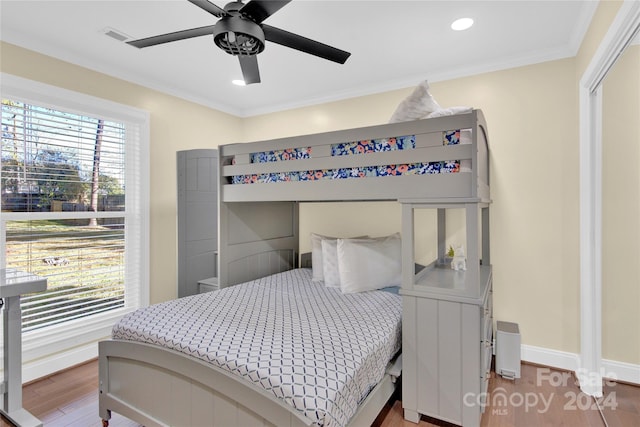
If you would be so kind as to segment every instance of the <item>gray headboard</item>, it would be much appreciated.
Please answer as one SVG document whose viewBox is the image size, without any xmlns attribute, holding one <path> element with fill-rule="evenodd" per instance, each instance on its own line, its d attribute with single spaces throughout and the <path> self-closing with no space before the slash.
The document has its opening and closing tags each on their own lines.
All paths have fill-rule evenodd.
<svg viewBox="0 0 640 427">
<path fill-rule="evenodd" d="M 240 202 L 238 203 L 220 203 L 219 240 L 219 283 L 222 288 L 295 268 L 298 261 L 298 202 Z"/>
</svg>

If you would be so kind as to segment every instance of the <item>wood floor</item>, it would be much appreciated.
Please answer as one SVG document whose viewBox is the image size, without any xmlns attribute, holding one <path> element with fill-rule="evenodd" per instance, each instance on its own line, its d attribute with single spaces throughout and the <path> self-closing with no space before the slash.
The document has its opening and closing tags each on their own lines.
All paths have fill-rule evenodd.
<svg viewBox="0 0 640 427">
<path fill-rule="evenodd" d="M 494 376 L 490 382 L 486 409 L 482 419 L 482 427 L 572 426 L 599 427 L 625 427 L 640 426 L 640 387 L 614 383 L 605 385 L 604 395 L 600 402 L 606 416 L 607 425 L 602 419 L 594 400 L 581 393 L 572 375 L 544 367 L 522 364 L 522 378 L 512 381 Z M 45 427 L 101 427 L 101 421 L 98 415 L 98 361 L 93 361 L 27 385 L 23 388 L 23 406 L 42 421 Z M 376 427 L 416 427 L 416 425 L 403 419 L 401 402 L 396 400 L 391 402 L 375 422 Z M 116 427 L 133 427 L 139 425 L 114 413 L 109 426 Z M 423 418 L 417 427 L 441 426 L 446 424 L 435 424 L 430 420 Z M 0 418 L 0 427 L 12 425 Z"/>
</svg>

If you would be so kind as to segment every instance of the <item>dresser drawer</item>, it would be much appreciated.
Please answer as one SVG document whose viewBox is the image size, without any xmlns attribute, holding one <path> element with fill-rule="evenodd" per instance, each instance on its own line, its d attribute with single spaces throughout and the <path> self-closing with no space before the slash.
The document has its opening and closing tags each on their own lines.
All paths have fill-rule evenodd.
<svg viewBox="0 0 640 427">
<path fill-rule="evenodd" d="M 483 398 L 481 400 L 481 412 L 484 412 L 486 402 L 485 401 L 486 396 L 487 396 L 489 381 L 491 374 L 492 347 L 492 345 L 484 343 L 481 349 L 481 377 L 480 388 L 481 386 L 480 394 Z"/>
<path fill-rule="evenodd" d="M 483 389 L 486 389 L 490 375 L 491 364 L 493 352 L 493 311 L 492 292 L 490 288 L 487 298 L 482 309 L 481 320 L 481 334 L 480 352 L 481 356 L 481 377 L 483 381 Z"/>
<path fill-rule="evenodd" d="M 481 339 L 490 341 L 492 337 L 493 314 L 492 293 L 489 291 L 487 301 L 486 300 L 484 306 L 481 310 L 481 323 L 482 327 L 481 332 Z"/>
<path fill-rule="evenodd" d="M 487 338 L 482 340 L 480 345 L 481 363 L 480 368 L 481 366 L 481 374 L 482 378 L 488 378 L 491 367 L 491 361 L 493 352 L 492 341 L 492 337 Z"/>
<path fill-rule="evenodd" d="M 483 306 L 484 311 L 483 314 L 485 314 L 492 315 L 493 303 L 492 304 L 493 299 L 493 295 L 491 287 L 487 293 L 487 295 L 484 301 Z"/>
<path fill-rule="evenodd" d="M 493 316 L 489 316 L 484 318 L 483 323 L 482 336 L 482 340 L 486 340 L 491 341 L 493 334 Z"/>
<path fill-rule="evenodd" d="M 491 367 L 491 362 L 493 353 L 493 349 L 491 340 L 483 340 L 481 347 L 481 374 L 483 378 L 488 378 Z"/>
</svg>

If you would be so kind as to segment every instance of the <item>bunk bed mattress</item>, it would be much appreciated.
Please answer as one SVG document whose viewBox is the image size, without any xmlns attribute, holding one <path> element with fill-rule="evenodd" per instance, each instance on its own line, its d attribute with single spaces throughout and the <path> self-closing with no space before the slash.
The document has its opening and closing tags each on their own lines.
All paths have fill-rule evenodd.
<svg viewBox="0 0 640 427">
<path fill-rule="evenodd" d="M 235 175 L 231 176 L 231 184 L 273 183 L 280 182 L 313 181 L 327 179 L 346 179 L 414 175 L 425 175 L 454 173 L 471 171 L 469 160 L 454 160 L 437 161 L 346 167 L 331 169 L 320 169 L 265 173 Z M 344 156 L 353 156 L 402 150 L 412 150 L 416 148 L 416 135 L 407 135 L 394 137 L 346 142 L 330 145 L 331 157 Z M 310 159 L 313 151 L 312 147 L 294 147 L 284 149 L 250 153 L 250 163 L 255 164 Z M 442 132 L 442 145 L 446 146 L 471 143 L 470 129 L 454 130 Z"/>
<path fill-rule="evenodd" d="M 395 294 L 383 291 L 373 291 L 354 294 L 342 294 L 339 289 L 327 288 L 321 283 L 313 283 L 311 269 L 295 269 L 217 291 L 183 298 L 140 309 L 125 316 L 113 329 L 113 338 L 148 343 L 172 349 L 200 359 L 237 375 L 283 400 L 320 426 L 345 426 L 366 396 L 384 376 L 387 364 L 401 347 L 401 298 Z"/>
</svg>

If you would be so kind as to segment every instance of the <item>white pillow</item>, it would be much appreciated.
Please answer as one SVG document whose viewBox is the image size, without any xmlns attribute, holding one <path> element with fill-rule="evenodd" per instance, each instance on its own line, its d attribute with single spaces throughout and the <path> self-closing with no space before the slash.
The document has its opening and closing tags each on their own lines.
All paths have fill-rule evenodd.
<svg viewBox="0 0 640 427">
<path fill-rule="evenodd" d="M 390 286 L 401 286 L 401 236 L 397 233 L 392 235 L 376 239 L 337 239 L 337 253 L 340 288 L 343 293 L 354 293 L 378 289 Z"/>
<path fill-rule="evenodd" d="M 433 112 L 442 109 L 429 92 L 429 86 L 428 81 L 425 80 L 419 84 L 409 96 L 400 103 L 390 119 L 389 123 L 401 122 L 425 118 Z"/>
<path fill-rule="evenodd" d="M 472 130 L 470 129 L 464 129 L 460 130 L 460 144 L 463 145 L 468 144 L 472 144 Z"/>
<path fill-rule="evenodd" d="M 323 239 L 336 239 L 336 238 L 320 235 L 315 233 L 311 233 L 312 276 L 312 282 L 322 282 L 324 279 L 323 268 L 323 264 L 322 247 L 321 243 Z"/>
<path fill-rule="evenodd" d="M 426 116 L 426 118 L 431 118 L 438 117 L 455 115 L 460 114 L 465 114 L 470 112 L 473 110 L 472 107 L 462 106 L 457 106 L 451 107 L 436 110 Z"/>
<path fill-rule="evenodd" d="M 340 288 L 340 278 L 338 261 L 337 250 L 337 245 L 338 239 L 321 239 L 322 253 L 322 266 L 324 283 L 326 287 Z"/>
<path fill-rule="evenodd" d="M 339 238 L 326 236 L 315 233 L 311 233 L 310 237 L 311 239 L 312 273 L 312 282 L 324 282 L 324 268 L 322 244 L 321 245 L 322 240 L 331 240 L 335 241 Z M 337 258 L 333 253 L 336 249 L 334 245 L 330 261 L 337 263 Z M 361 239 L 369 238 L 365 235 L 356 237 L 356 238 Z M 339 285 L 335 286 L 339 288 Z"/>
</svg>

